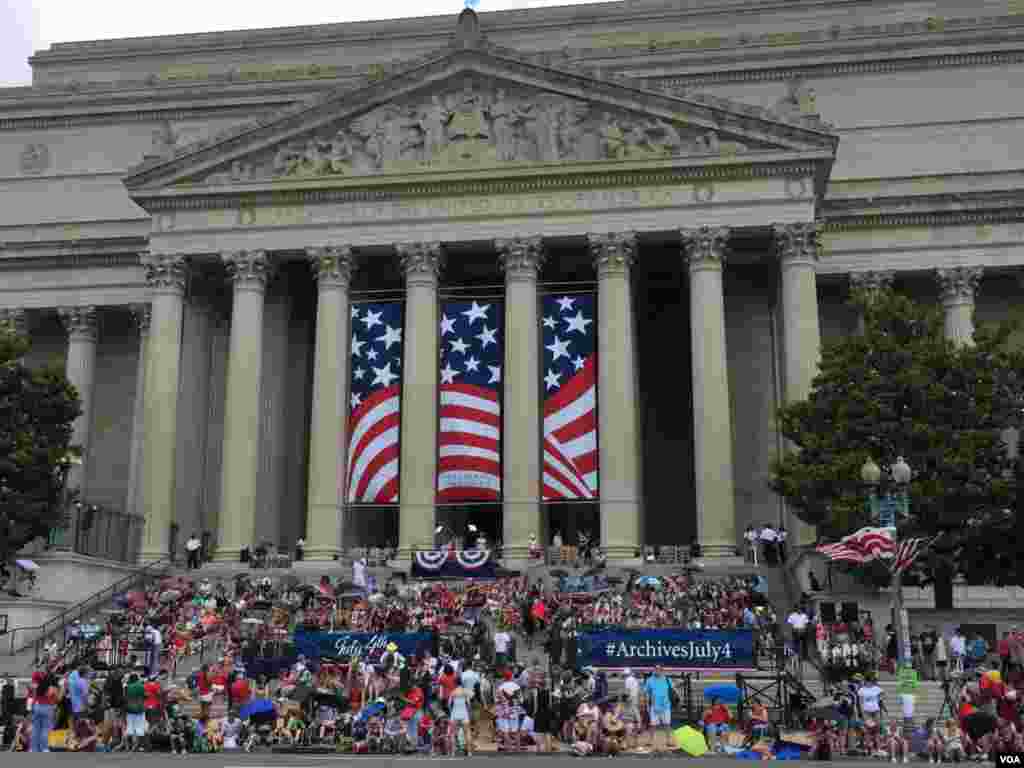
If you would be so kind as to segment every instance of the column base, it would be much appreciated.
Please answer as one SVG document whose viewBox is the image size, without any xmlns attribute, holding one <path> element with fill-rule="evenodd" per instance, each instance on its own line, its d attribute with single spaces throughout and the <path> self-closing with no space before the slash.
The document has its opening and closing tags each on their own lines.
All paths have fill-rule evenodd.
<svg viewBox="0 0 1024 768">
<path fill-rule="evenodd" d="M 220 563 L 240 563 L 241 548 L 236 549 L 218 548 L 214 553 L 209 562 Z"/>
<path fill-rule="evenodd" d="M 301 567 L 303 563 L 311 562 L 314 563 L 320 563 L 340 561 L 343 553 L 341 549 L 337 548 L 311 548 L 307 547 L 304 552 L 303 560 L 292 562 L 297 567 Z"/>
<path fill-rule="evenodd" d="M 148 550 L 144 549 L 139 552 L 136 561 L 137 565 L 144 566 L 162 560 L 166 560 L 168 556 L 167 551 L 153 550 Z"/>
</svg>

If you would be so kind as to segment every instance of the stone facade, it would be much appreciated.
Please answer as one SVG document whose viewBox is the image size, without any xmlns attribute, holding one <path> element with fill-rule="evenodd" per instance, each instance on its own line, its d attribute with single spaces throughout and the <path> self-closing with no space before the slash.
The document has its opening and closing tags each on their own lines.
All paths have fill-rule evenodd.
<svg viewBox="0 0 1024 768">
<path fill-rule="evenodd" d="M 783 7 L 762 0 L 630 1 L 621 3 L 354 24 L 56 45 L 33 56 L 33 86 L 0 90 L 0 310 L 25 310 L 33 362 L 64 361 L 90 406 L 75 432 L 88 451 L 79 484 L 88 500 L 148 517 L 142 556 L 153 559 L 193 530 L 214 532 L 222 559 L 261 539 L 288 546 L 305 534 L 311 556 L 326 559 L 374 534 L 375 520 L 352 521 L 336 490 L 339 432 L 323 425 L 344 413 L 348 334 L 334 334 L 350 301 L 384 291 L 407 301 L 402 508 L 389 513 L 402 546 L 421 546 L 446 512 L 433 506 L 432 446 L 436 443 L 436 301 L 446 291 L 505 284 L 508 327 L 525 322 L 540 290 L 583 282 L 599 294 L 601 503 L 573 512 L 539 503 L 536 430 L 529 426 L 539 410 L 535 332 L 509 335 L 519 366 L 515 397 L 506 396 L 506 495 L 499 534 L 509 546 L 588 514 L 603 543 L 625 553 L 639 544 L 701 542 L 725 555 L 748 523 L 782 519 L 802 542 L 811 539 L 767 488 L 768 465 L 781 446 L 772 418 L 779 403 L 805 395 L 823 342 L 857 330 L 857 318 L 844 304 L 850 282 L 867 285 L 880 272 L 915 294 L 944 304 L 950 337 L 969 344 L 973 322 L 1003 317 L 1015 305 L 1024 257 L 1024 172 L 1015 171 L 1021 133 L 1011 83 L 1024 67 L 1024 7 L 1004 2 L 865 3 L 853 17 L 843 2 L 798 0 Z M 141 304 L 149 314 L 141 331 L 129 311 Z M 524 248 L 538 257 L 524 268 Z"/>
</svg>

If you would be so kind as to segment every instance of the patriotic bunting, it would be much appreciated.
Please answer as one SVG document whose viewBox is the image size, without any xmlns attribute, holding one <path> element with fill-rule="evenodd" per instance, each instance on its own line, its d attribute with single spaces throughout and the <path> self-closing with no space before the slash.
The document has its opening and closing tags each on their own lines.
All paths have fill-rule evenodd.
<svg viewBox="0 0 1024 768">
<path fill-rule="evenodd" d="M 395 504 L 399 499 L 399 447 L 401 392 L 402 336 L 404 308 L 402 302 L 380 302 L 354 305 L 351 310 L 352 337 L 349 415 L 349 441 L 347 463 L 347 499 L 350 503 Z"/>
<path fill-rule="evenodd" d="M 501 490 L 501 395 L 504 350 L 503 321 L 503 301 L 443 301 L 440 332 L 440 365 L 439 450 L 437 476 L 437 498 L 439 502 L 457 502 L 477 500 L 499 501 Z"/>
<path fill-rule="evenodd" d="M 596 356 L 597 326 L 595 314 L 596 298 L 592 292 L 565 296 L 547 296 L 542 299 L 543 390 L 543 500 L 548 501 L 596 499 L 598 495 L 598 454 Z"/>
</svg>

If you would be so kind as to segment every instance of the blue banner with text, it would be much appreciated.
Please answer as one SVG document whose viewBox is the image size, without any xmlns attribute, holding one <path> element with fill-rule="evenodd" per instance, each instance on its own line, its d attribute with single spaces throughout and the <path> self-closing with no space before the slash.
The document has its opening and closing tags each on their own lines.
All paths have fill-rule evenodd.
<svg viewBox="0 0 1024 768">
<path fill-rule="evenodd" d="M 606 631 L 581 633 L 577 639 L 576 667 L 629 668 L 649 668 L 657 666 L 678 670 L 704 669 L 743 670 L 756 668 L 753 635 L 751 630 L 720 631 L 716 630 L 658 629 L 633 630 L 611 629 Z"/>
<path fill-rule="evenodd" d="M 429 632 L 408 633 L 308 632 L 300 630 L 295 632 L 294 641 L 297 653 L 313 658 L 348 660 L 355 657 L 375 663 L 385 651 L 389 644 L 395 644 L 399 653 L 407 659 L 426 649 L 435 650 L 435 635 Z"/>
</svg>

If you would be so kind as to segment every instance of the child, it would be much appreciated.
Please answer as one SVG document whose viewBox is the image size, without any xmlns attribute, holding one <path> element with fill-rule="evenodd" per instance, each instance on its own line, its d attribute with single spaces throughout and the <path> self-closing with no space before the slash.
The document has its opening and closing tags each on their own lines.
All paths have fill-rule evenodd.
<svg viewBox="0 0 1024 768">
<path fill-rule="evenodd" d="M 366 738 L 368 750 L 372 753 L 378 753 L 382 751 L 385 745 L 385 724 L 383 716 L 379 714 L 373 714 L 367 718 L 366 725 Z"/>
<path fill-rule="evenodd" d="M 393 754 L 398 754 L 403 750 L 405 739 L 406 727 L 397 711 L 392 710 L 384 725 L 382 744 L 384 751 Z"/>
<path fill-rule="evenodd" d="M 318 719 L 320 723 L 319 736 L 320 743 L 333 743 L 336 736 L 336 730 L 337 714 L 335 708 L 328 706 L 321 706 L 318 710 Z"/>
<path fill-rule="evenodd" d="M 948 728 L 945 725 L 933 728 L 928 738 L 927 746 L 929 761 L 931 764 L 941 762 L 945 754 L 946 741 L 945 736 Z"/>
<path fill-rule="evenodd" d="M 302 717 L 301 711 L 293 707 L 287 722 L 287 727 L 288 739 L 292 745 L 299 745 L 302 741 L 306 728 L 305 723 Z"/>
<path fill-rule="evenodd" d="M 963 738 L 958 721 L 955 719 L 950 719 L 946 721 L 943 731 L 944 753 L 946 758 L 955 762 L 959 762 L 966 758 Z"/>
<path fill-rule="evenodd" d="M 176 718 L 172 723 L 170 736 L 171 750 L 172 755 L 180 755 L 184 756 L 188 753 L 186 737 L 186 727 L 182 718 Z"/>
</svg>

